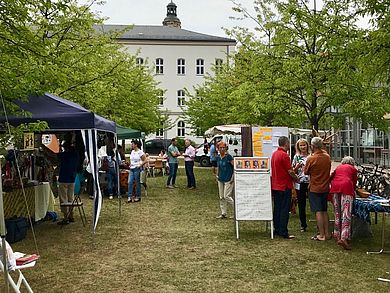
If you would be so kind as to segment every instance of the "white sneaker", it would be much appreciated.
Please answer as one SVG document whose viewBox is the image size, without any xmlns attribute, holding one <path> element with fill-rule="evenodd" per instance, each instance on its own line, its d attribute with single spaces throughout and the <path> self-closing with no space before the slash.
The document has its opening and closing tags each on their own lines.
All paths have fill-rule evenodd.
<svg viewBox="0 0 390 293">
<path fill-rule="evenodd" d="M 113 199 L 113 195 L 110 195 L 109 198 L 109 200 L 112 200 Z"/>
</svg>

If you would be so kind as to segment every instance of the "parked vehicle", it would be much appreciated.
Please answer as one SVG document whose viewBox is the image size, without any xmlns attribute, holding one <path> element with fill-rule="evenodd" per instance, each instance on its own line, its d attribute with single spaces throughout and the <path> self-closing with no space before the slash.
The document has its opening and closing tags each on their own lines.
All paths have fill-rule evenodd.
<svg viewBox="0 0 390 293">
<path fill-rule="evenodd" d="M 149 154 L 150 155 L 158 155 L 162 149 L 163 150 L 166 152 L 171 142 L 171 140 L 169 139 L 148 139 L 145 141 L 144 152 Z"/>
<path fill-rule="evenodd" d="M 216 135 L 211 138 L 208 142 L 208 149 L 211 144 L 216 142 L 223 141 L 226 143 L 229 152 L 233 157 L 236 156 L 241 156 L 242 145 L 241 138 L 241 134 L 219 134 L 221 135 Z M 209 152 L 205 153 L 205 146 L 204 148 L 205 142 L 197 147 L 196 151 L 195 162 L 199 162 L 200 166 L 205 167 L 210 166 L 210 154 Z"/>
</svg>

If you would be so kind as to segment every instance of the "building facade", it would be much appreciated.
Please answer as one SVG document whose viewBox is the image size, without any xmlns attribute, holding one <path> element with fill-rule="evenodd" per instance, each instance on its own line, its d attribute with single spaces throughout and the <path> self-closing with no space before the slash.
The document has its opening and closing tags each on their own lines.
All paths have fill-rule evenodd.
<svg viewBox="0 0 390 293">
<path fill-rule="evenodd" d="M 177 15 L 177 6 L 172 2 L 167 5 L 167 15 L 162 26 L 134 26 L 118 38 L 118 42 L 123 45 L 125 50 L 132 55 L 138 55 L 136 60 L 139 65 L 148 66 L 152 71 L 161 91 L 159 102 L 161 113 L 164 118 L 156 132 L 147 137 L 154 138 L 161 138 L 184 137 L 189 138 L 198 143 L 202 142 L 202 133 L 196 133 L 196 129 L 187 123 L 183 113 L 188 98 L 187 91 L 192 95 L 196 95 L 195 88 L 204 83 L 205 75 L 214 73 L 211 68 L 220 66 L 228 61 L 228 57 L 235 49 L 236 41 L 232 39 L 208 35 L 190 31 L 181 28 L 181 23 Z M 104 30 L 122 30 L 127 26 L 113 25 L 104 25 Z"/>
</svg>

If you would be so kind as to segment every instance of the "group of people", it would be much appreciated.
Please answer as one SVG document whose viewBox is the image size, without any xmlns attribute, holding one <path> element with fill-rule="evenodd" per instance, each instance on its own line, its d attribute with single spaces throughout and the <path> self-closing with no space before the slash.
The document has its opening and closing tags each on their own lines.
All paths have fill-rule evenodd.
<svg viewBox="0 0 390 293">
<path fill-rule="evenodd" d="M 217 177 L 221 213 L 217 218 L 222 219 L 227 218 L 227 213 L 228 205 L 233 206 L 234 176 L 233 158 L 227 151 L 227 147 L 225 143 L 221 141 L 217 142 L 213 142 L 210 147 L 210 161 L 212 166 L 213 174 Z M 178 150 L 176 138 L 172 138 L 167 151 L 167 157 L 170 171 L 166 183 L 166 187 L 171 189 L 176 188 L 176 179 L 178 167 L 178 156 L 184 156 L 185 169 L 187 180 L 187 189 L 196 189 L 196 181 L 194 173 L 194 162 L 196 151 L 189 139 L 185 139 L 185 151 L 182 153 Z M 133 180 L 137 180 L 137 186 L 139 186 L 138 173 L 145 161 L 145 159 L 141 154 L 136 145 L 132 145 L 133 149 L 130 156 L 131 163 L 130 170 L 128 201 L 131 201 L 130 190 Z M 137 189 L 137 197 L 140 202 L 140 190 Z"/>
<path fill-rule="evenodd" d="M 185 164 L 185 169 L 187 180 L 187 189 L 196 189 L 196 181 L 194 173 L 194 161 L 196 152 L 194 147 L 191 145 L 191 141 L 188 139 L 185 140 L 185 153 L 180 153 L 177 147 L 177 142 L 176 138 L 173 138 L 167 152 L 168 158 L 169 170 L 170 170 L 167 181 L 166 187 L 171 189 L 176 187 L 176 179 L 178 167 L 178 157 L 183 155 Z"/>
<path fill-rule="evenodd" d="M 177 142 L 176 138 L 172 138 L 169 146 L 166 155 L 164 151 L 161 156 L 166 156 L 168 164 L 169 173 L 166 185 L 167 188 L 176 188 L 176 181 L 178 166 L 178 156 L 184 156 L 185 168 L 187 179 L 187 189 L 196 189 L 196 181 L 193 169 L 194 168 L 195 148 L 191 145 L 191 141 L 188 139 L 185 140 L 185 152 L 181 153 L 177 147 Z M 130 156 L 129 181 L 128 182 L 128 203 L 133 202 L 141 202 L 141 186 L 140 173 L 147 161 L 145 154 L 141 149 L 140 141 L 133 141 L 131 145 L 132 149 Z M 133 198 L 133 185 L 136 184 L 135 198 Z"/>
<path fill-rule="evenodd" d="M 273 154 L 271 160 L 271 186 L 274 203 L 273 215 L 274 229 L 275 234 L 286 239 L 292 239 L 296 237 L 288 233 L 288 226 L 293 187 L 297 194 L 301 232 L 307 232 L 306 205 L 306 199 L 309 198 L 310 207 L 316 218 L 318 231 L 311 239 L 317 241 L 324 241 L 334 237 L 339 245 L 346 249 L 351 249 L 349 241 L 351 237 L 351 216 L 357 178 L 357 170 L 354 166 L 355 162 L 352 157 L 344 157 L 340 165 L 331 173 L 331 159 L 324 147 L 322 139 L 318 137 L 312 138 L 310 145 L 306 139 L 299 139 L 296 144 L 296 152 L 291 163 L 290 157 L 287 152 L 290 148 L 290 142 L 287 137 L 281 136 L 278 141 L 279 147 Z M 227 218 L 228 205 L 233 206 L 234 176 L 234 163 L 233 158 L 227 151 L 227 145 L 222 141 L 210 144 L 210 160 L 212 167 L 212 171 L 217 180 L 221 214 L 217 218 L 222 219 Z M 196 189 L 196 182 L 194 171 L 195 150 L 189 139 L 185 140 L 185 150 L 182 154 L 177 147 L 177 139 L 173 138 L 166 154 L 170 172 L 165 186 L 171 189 L 176 187 L 176 179 L 178 167 L 178 157 L 183 156 L 184 158 L 188 189 Z M 60 202 L 72 201 L 75 177 L 79 163 L 78 155 L 71 142 L 66 142 L 63 146 L 63 151 L 58 156 L 60 169 L 59 174 L 59 192 Z M 141 172 L 147 162 L 145 154 L 141 148 L 141 142 L 136 140 L 131 143 L 132 150 L 130 156 L 130 161 L 128 183 L 128 202 L 141 202 Z M 112 197 L 115 167 L 113 160 L 109 160 L 107 175 L 109 196 Z M 328 200 L 332 200 L 334 211 L 335 221 L 333 234 L 329 232 Z M 66 224 L 74 220 L 72 214 L 67 207 L 63 207 L 64 219 L 59 223 Z M 113 154 L 109 156 L 114 159 Z"/>
<path fill-rule="evenodd" d="M 317 223 L 318 233 L 310 239 L 317 241 L 325 241 L 334 237 L 338 244 L 345 249 L 350 250 L 352 204 L 354 199 L 357 176 L 357 170 L 354 166 L 354 159 L 348 156 L 343 158 L 341 163 L 331 174 L 331 159 L 324 147 L 323 140 L 319 137 L 312 138 L 310 145 L 306 139 L 299 139 L 296 144 L 296 153 L 291 163 L 287 152 L 291 146 L 288 137 L 282 136 L 278 140 L 279 148 L 272 154 L 271 165 L 272 169 L 271 186 L 274 202 L 273 220 L 275 229 L 275 234 L 287 239 L 292 239 L 296 236 L 288 234 L 288 224 L 292 193 L 294 187 L 297 193 L 301 232 L 307 231 L 306 210 L 306 200 L 308 196 L 311 210 L 315 214 Z M 332 201 L 334 210 L 335 219 L 334 232 L 329 232 L 328 199 Z"/>
</svg>

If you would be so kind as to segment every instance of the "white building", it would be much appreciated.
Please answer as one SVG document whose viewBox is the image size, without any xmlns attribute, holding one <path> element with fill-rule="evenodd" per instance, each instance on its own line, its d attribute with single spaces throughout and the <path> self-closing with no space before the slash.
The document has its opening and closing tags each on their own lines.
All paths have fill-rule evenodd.
<svg viewBox="0 0 390 293">
<path fill-rule="evenodd" d="M 186 124 L 182 109 L 187 99 L 185 90 L 194 95 L 194 86 L 203 84 L 205 75 L 212 72 L 212 67 L 227 62 L 228 55 L 235 49 L 236 41 L 232 39 L 208 35 L 181 29 L 181 23 L 177 16 L 177 6 L 172 2 L 167 5 L 167 15 L 162 26 L 135 26 L 118 38 L 118 42 L 124 45 L 126 51 L 133 55 L 138 54 L 137 62 L 148 66 L 152 69 L 161 90 L 161 96 L 159 101 L 162 114 L 167 118 L 165 123 L 162 122 L 161 126 L 152 137 L 168 138 L 177 137 L 187 137 L 197 142 L 202 142 L 202 134 L 194 135 L 195 131 L 191 125 Z M 124 29 L 125 25 L 104 25 L 104 30 L 119 30 Z"/>
</svg>

